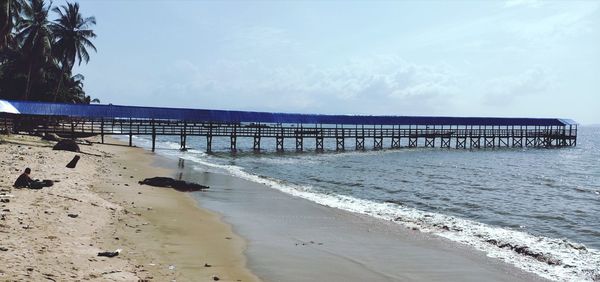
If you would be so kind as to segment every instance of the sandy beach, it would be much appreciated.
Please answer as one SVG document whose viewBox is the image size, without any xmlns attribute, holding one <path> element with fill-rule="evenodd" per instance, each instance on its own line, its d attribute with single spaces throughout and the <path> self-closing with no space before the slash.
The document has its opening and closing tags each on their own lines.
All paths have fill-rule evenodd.
<svg viewBox="0 0 600 282">
<path fill-rule="evenodd" d="M 230 226 L 222 222 L 217 214 L 198 208 L 195 202 L 186 194 L 169 189 L 138 185 L 137 181 L 147 177 L 173 175 L 176 164 L 141 149 L 121 146 L 110 140 L 113 145 L 80 145 L 82 153 L 51 150 L 53 142 L 41 141 L 39 137 L 13 135 L 9 137 L 3 135 L 0 144 L 0 187 L 2 196 L 0 230 L 0 280 L 5 281 L 210 281 L 255 281 L 259 280 L 245 266 L 246 262 L 243 253 L 246 243 L 233 232 Z M 26 166 L 32 168 L 32 178 L 56 180 L 54 186 L 37 190 L 12 188 L 13 182 Z M 118 256 L 111 258 L 97 256 L 98 252 L 111 251 L 123 249 Z M 70 169 L 64 166 L 76 155 L 82 156 L 76 168 Z"/>
</svg>

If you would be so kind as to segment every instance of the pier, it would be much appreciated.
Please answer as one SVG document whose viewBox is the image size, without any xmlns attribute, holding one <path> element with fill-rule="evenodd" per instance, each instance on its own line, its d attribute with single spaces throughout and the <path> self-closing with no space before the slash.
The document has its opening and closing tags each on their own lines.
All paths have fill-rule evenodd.
<svg viewBox="0 0 600 282">
<path fill-rule="evenodd" d="M 274 139 L 276 152 L 293 151 L 299 152 L 311 150 L 321 152 L 329 149 L 338 151 L 351 150 L 377 150 L 421 147 L 467 149 L 522 147 L 552 148 L 577 145 L 577 123 L 568 119 L 544 118 L 438 117 L 398 116 L 320 115 L 192 109 L 164 108 L 106 105 L 80 105 L 15 101 L 4 101 L 14 106 L 18 113 L 0 113 L 0 128 L 8 131 L 35 134 L 53 133 L 62 136 L 81 137 L 99 135 L 103 143 L 104 136 L 119 135 L 129 136 L 129 146 L 133 145 L 133 136 L 151 136 L 152 152 L 156 147 L 156 136 L 179 136 L 182 151 L 188 148 L 188 137 L 195 136 L 206 138 L 206 152 L 212 152 L 213 138 L 228 138 L 231 152 L 237 152 L 238 138 L 252 139 L 252 150 L 259 152 L 266 150 L 262 144 L 265 139 Z M 305 140 L 314 140 L 314 147 L 308 148 L 305 144 Z M 324 140 L 329 140 L 336 146 L 326 149 Z M 293 140 L 294 147 L 285 148 L 286 140 Z"/>
</svg>

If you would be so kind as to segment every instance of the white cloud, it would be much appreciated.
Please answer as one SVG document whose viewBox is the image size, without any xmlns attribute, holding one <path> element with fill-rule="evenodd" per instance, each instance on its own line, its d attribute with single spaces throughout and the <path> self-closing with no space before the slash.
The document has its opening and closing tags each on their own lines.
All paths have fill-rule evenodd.
<svg viewBox="0 0 600 282">
<path fill-rule="evenodd" d="M 398 114 L 400 110 L 410 110 L 412 114 L 431 112 L 445 100 L 450 101 L 450 97 L 458 92 L 455 77 L 451 71 L 439 66 L 424 66 L 410 63 L 395 56 L 379 56 L 379 57 L 357 60 L 344 64 L 326 68 L 307 66 L 303 68 L 288 66 L 268 67 L 257 61 L 222 61 L 212 66 L 206 67 L 196 66 L 188 62 L 177 62 L 166 71 L 155 93 L 170 93 L 174 101 L 188 99 L 194 96 L 193 102 L 203 103 L 203 107 L 211 107 L 222 108 L 236 104 L 241 109 L 310 112 L 317 112 Z"/>
<path fill-rule="evenodd" d="M 522 97 L 540 95 L 548 92 L 554 87 L 553 76 L 543 69 L 539 68 L 533 68 L 516 75 L 501 77 L 492 79 L 484 83 L 483 88 L 487 90 L 484 99 L 485 99 L 484 103 L 490 106 L 499 107 L 506 107 L 513 104 Z"/>
</svg>

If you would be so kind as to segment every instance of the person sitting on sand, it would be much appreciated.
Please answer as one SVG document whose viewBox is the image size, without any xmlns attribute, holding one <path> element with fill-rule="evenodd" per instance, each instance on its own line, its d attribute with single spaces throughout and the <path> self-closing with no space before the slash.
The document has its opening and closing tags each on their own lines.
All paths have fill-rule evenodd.
<svg viewBox="0 0 600 282">
<path fill-rule="evenodd" d="M 13 186 L 16 188 L 29 188 L 34 181 L 30 177 L 31 170 L 30 168 L 26 168 L 22 174 L 18 177 Z"/>
<path fill-rule="evenodd" d="M 42 189 L 44 187 L 49 187 L 53 186 L 54 182 L 55 181 L 49 180 L 45 180 L 41 181 L 36 179 L 37 180 L 33 180 L 29 175 L 31 174 L 31 170 L 30 168 L 26 168 L 24 172 L 17 179 L 14 185 L 12 185 L 16 188 Z"/>
</svg>

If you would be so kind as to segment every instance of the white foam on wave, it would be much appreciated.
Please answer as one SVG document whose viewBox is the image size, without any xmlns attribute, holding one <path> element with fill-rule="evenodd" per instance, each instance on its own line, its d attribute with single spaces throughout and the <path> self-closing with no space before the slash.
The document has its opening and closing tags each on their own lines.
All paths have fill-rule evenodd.
<svg viewBox="0 0 600 282">
<path fill-rule="evenodd" d="M 239 166 L 218 164 L 207 161 L 207 155 L 202 152 L 191 151 L 186 153 L 182 153 L 175 151 L 159 151 L 160 153 L 185 159 L 201 165 L 206 170 L 217 173 L 224 173 L 273 188 L 291 195 L 309 200 L 319 204 L 398 223 L 410 228 L 437 235 L 453 241 L 469 245 L 484 252 L 489 256 L 499 259 L 545 278 L 558 281 L 600 281 L 600 251 L 563 239 L 557 239 L 534 235 L 519 231 L 489 225 L 456 217 L 435 213 L 422 211 L 394 203 L 381 203 L 342 195 L 318 193 L 311 186 L 290 184 L 284 181 L 261 176 L 249 173 Z M 161 147 L 173 148 L 180 145 L 174 142 L 161 142 Z"/>
</svg>

